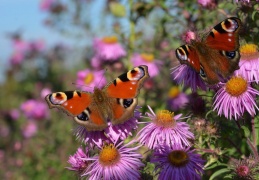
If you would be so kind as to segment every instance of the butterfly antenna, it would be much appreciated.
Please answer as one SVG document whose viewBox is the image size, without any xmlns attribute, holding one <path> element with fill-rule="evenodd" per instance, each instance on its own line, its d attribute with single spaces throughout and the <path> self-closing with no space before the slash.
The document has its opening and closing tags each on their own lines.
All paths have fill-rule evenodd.
<svg viewBox="0 0 259 180">
<path fill-rule="evenodd" d="M 102 80 L 103 80 L 104 74 L 106 74 L 107 70 L 107 69 L 106 67 L 105 72 L 102 76 L 100 80 L 97 85 L 98 89 L 99 87 L 99 86 Z"/>
</svg>

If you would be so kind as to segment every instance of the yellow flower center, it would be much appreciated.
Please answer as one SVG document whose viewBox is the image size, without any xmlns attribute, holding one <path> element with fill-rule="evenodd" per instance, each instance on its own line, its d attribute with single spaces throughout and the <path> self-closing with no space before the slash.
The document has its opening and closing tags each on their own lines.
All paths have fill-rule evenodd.
<svg viewBox="0 0 259 180">
<path fill-rule="evenodd" d="M 242 55 L 246 55 L 256 53 L 257 51 L 257 46 L 254 44 L 246 44 L 240 47 L 240 52 Z"/>
<path fill-rule="evenodd" d="M 170 152 L 168 156 L 168 159 L 171 164 L 177 167 L 181 167 L 185 165 L 189 162 L 189 158 L 188 154 L 184 151 L 180 150 L 175 150 L 171 152 Z"/>
<path fill-rule="evenodd" d="M 156 115 L 156 121 L 155 119 L 156 124 L 164 127 L 170 127 L 175 125 L 174 114 L 174 112 L 171 112 L 167 110 L 163 110 L 159 111 Z"/>
<path fill-rule="evenodd" d="M 226 84 L 226 92 L 227 92 L 231 95 L 237 97 L 245 92 L 247 89 L 248 88 L 247 81 L 241 77 L 234 77 L 230 79 Z"/>
<path fill-rule="evenodd" d="M 143 53 L 140 55 L 144 61 L 149 62 L 153 62 L 154 60 L 154 55 L 152 54 Z"/>
<path fill-rule="evenodd" d="M 103 38 L 102 37 L 102 41 L 105 43 L 110 44 L 114 44 L 118 42 L 118 40 L 116 36 L 108 36 Z"/>
<path fill-rule="evenodd" d="M 180 93 L 179 87 L 177 86 L 173 86 L 169 91 L 169 92 L 168 94 L 170 98 L 176 98 Z"/>
<path fill-rule="evenodd" d="M 105 144 L 100 152 L 99 156 L 99 160 L 102 164 L 107 166 L 115 164 L 120 159 L 120 155 L 118 151 L 114 145 L 115 144 L 106 144 L 106 146 Z"/>
<path fill-rule="evenodd" d="M 90 84 L 92 81 L 93 83 L 94 77 L 93 73 L 89 73 L 89 75 L 88 73 L 84 80 L 85 84 Z"/>
</svg>

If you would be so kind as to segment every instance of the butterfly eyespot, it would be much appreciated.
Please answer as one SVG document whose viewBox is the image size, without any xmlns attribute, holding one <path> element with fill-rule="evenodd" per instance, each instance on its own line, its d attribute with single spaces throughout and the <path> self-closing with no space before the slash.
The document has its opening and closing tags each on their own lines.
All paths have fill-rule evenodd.
<svg viewBox="0 0 259 180">
<path fill-rule="evenodd" d="M 89 120 L 89 116 L 84 112 L 83 112 L 77 116 L 77 119 L 83 121 L 88 121 Z"/>
<path fill-rule="evenodd" d="M 235 51 L 227 51 L 225 52 L 226 56 L 230 59 L 233 59 L 235 57 L 236 53 Z"/>
<path fill-rule="evenodd" d="M 130 107 L 132 105 L 133 101 L 133 99 L 123 99 L 123 106 L 126 108 Z"/>
<path fill-rule="evenodd" d="M 237 55 L 237 51 L 222 51 L 221 54 L 225 56 L 229 59 L 235 59 L 235 57 L 239 56 Z"/>
<path fill-rule="evenodd" d="M 203 68 L 204 67 L 200 67 L 200 73 L 199 73 L 202 78 L 206 78 L 206 74 Z"/>
<path fill-rule="evenodd" d="M 186 54 L 186 53 L 182 47 L 181 47 L 177 49 L 176 52 L 176 57 L 181 60 L 184 61 L 188 60 L 188 58 Z"/>
</svg>

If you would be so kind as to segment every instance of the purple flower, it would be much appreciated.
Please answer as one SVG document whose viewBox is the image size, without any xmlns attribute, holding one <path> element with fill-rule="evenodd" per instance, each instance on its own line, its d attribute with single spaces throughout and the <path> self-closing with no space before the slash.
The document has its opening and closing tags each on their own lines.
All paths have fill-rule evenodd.
<svg viewBox="0 0 259 180">
<path fill-rule="evenodd" d="M 155 170 L 159 173 L 158 179 L 161 180 L 169 179 L 178 180 L 185 180 L 183 179 L 190 180 L 200 180 L 203 173 L 204 162 L 205 162 L 201 157 L 200 155 L 195 153 L 195 150 L 190 150 L 190 147 L 184 148 L 177 146 L 173 147 L 175 148 L 171 148 L 167 146 L 162 146 L 155 150 L 155 151 L 151 160 L 151 162 L 156 164 Z"/>
<path fill-rule="evenodd" d="M 132 62 L 134 66 L 145 65 L 149 66 L 148 67 L 150 77 L 154 77 L 158 75 L 160 71 L 159 70 L 159 66 L 162 65 L 162 62 L 158 60 L 155 59 L 153 54 L 150 54 L 145 53 L 141 54 L 134 54 L 132 58 L 131 57 L 131 62 Z"/>
<path fill-rule="evenodd" d="M 24 58 L 24 54 L 18 51 L 16 51 L 11 55 L 10 59 L 10 63 L 13 65 L 19 65 L 23 62 Z"/>
<path fill-rule="evenodd" d="M 244 113 L 246 110 L 251 116 L 255 115 L 255 108 L 258 109 L 258 106 L 256 105 L 255 98 L 256 95 L 259 95 L 259 91 L 256 91 L 258 90 L 252 88 L 248 82 L 243 78 L 239 76 L 234 76 L 226 83 L 222 83 L 222 87 L 218 90 L 214 97 L 213 110 L 217 110 L 218 111 L 218 115 L 220 115 L 224 114 L 225 117 L 231 119 L 233 116 L 235 120 L 236 120 L 241 117 Z"/>
<path fill-rule="evenodd" d="M 171 110 L 176 111 L 183 107 L 189 101 L 187 95 L 185 93 L 181 92 L 178 86 L 173 86 L 169 91 L 168 95 L 169 99 L 167 101 L 168 106 Z"/>
<path fill-rule="evenodd" d="M 199 88 L 203 90 L 205 90 L 207 89 L 206 85 L 203 80 L 202 80 L 200 76 L 195 70 L 188 66 L 184 64 L 182 65 L 180 65 L 174 68 L 173 69 L 172 75 L 174 79 L 178 84 L 182 84 L 186 87 L 190 87 L 192 90 L 193 91 L 197 91 L 197 88 Z"/>
<path fill-rule="evenodd" d="M 209 4 L 213 1 L 211 0 L 198 0 L 198 3 L 201 5 L 205 7 L 209 5 L 211 5 Z"/>
<path fill-rule="evenodd" d="M 88 69 L 80 71 L 77 74 L 77 78 L 76 83 L 77 87 L 81 89 L 82 90 L 92 92 L 95 86 L 98 86 L 98 88 L 102 88 L 107 83 L 104 75 L 104 71 L 103 70 L 99 71 L 92 71 Z"/>
<path fill-rule="evenodd" d="M 33 136 L 37 133 L 38 129 L 37 124 L 33 121 L 29 121 L 22 130 L 22 133 L 25 138 L 29 138 Z"/>
<path fill-rule="evenodd" d="M 85 127 L 81 126 L 78 126 L 78 127 L 74 129 L 74 135 L 80 140 L 86 144 L 87 144 L 91 147 L 94 147 L 96 145 L 100 146 L 103 142 L 104 141 L 110 142 L 110 140 L 104 133 L 104 131 L 87 131 Z"/>
<path fill-rule="evenodd" d="M 21 107 L 20 107 L 22 111 L 26 117 L 26 118 L 30 119 L 39 120 L 47 118 L 49 115 L 49 111 L 47 106 L 45 102 L 38 101 L 33 99 L 30 99 L 21 104 Z"/>
<path fill-rule="evenodd" d="M 151 149 L 155 149 L 159 144 L 165 144 L 170 147 L 177 145 L 181 147 L 190 146 L 190 142 L 189 141 L 190 139 L 194 139 L 194 137 L 193 133 L 189 131 L 190 128 L 186 122 L 180 122 L 178 121 L 185 118 L 181 118 L 182 114 L 176 115 L 172 112 L 166 110 L 162 110 L 156 114 L 154 113 L 152 109 L 148 106 L 149 109 L 151 113 L 146 113 L 147 117 L 151 119 L 151 122 L 146 122 L 145 121 L 146 125 L 143 129 L 139 131 L 138 136 L 138 141 L 142 144 L 147 146 Z"/>
<path fill-rule="evenodd" d="M 94 42 L 93 48 L 94 48 L 96 55 L 98 58 L 104 61 L 116 61 L 126 55 L 126 51 L 124 49 L 118 41 L 117 37 L 113 36 L 109 36 L 111 37 L 105 37 L 101 39 L 95 39 Z"/>
<path fill-rule="evenodd" d="M 44 50 L 45 44 L 43 40 L 35 40 L 37 41 L 30 42 L 29 47 L 29 51 L 33 51 L 40 52 Z"/>
<path fill-rule="evenodd" d="M 69 160 L 68 158 L 68 162 L 71 166 L 72 167 L 68 167 L 66 168 L 72 171 L 75 171 L 80 175 L 84 173 L 89 163 L 88 161 L 82 159 L 84 158 L 88 158 L 89 156 L 89 148 L 87 147 L 86 146 L 85 151 L 81 148 L 83 147 L 79 147 L 77 150 L 77 151 L 74 155 L 70 155 Z"/>
<path fill-rule="evenodd" d="M 92 147 L 96 144 L 99 146 L 101 145 L 103 141 L 110 142 L 112 142 L 112 140 L 118 140 L 116 139 L 125 140 L 128 136 L 132 136 L 132 130 L 136 130 L 138 127 L 138 122 L 137 118 L 141 117 L 140 116 L 140 112 L 138 111 L 139 107 L 137 107 L 134 113 L 134 117 L 133 117 L 121 124 L 113 125 L 112 124 L 108 118 L 108 127 L 102 131 L 87 131 L 86 128 L 82 126 L 78 126 L 74 131 L 74 133 L 77 137 L 79 139 L 88 144 Z"/>
<path fill-rule="evenodd" d="M 135 142 L 132 141 L 125 145 L 121 144 L 124 142 L 116 143 L 116 142 L 102 145 L 102 147 L 98 147 L 99 151 L 98 155 L 90 158 L 83 158 L 83 160 L 92 161 L 87 168 L 85 172 L 82 176 L 86 176 L 90 180 L 103 179 L 108 180 L 121 179 L 125 180 L 134 179 L 140 179 L 140 174 L 139 169 L 144 165 L 139 158 L 143 157 L 137 151 L 140 146 L 128 147 Z"/>
<path fill-rule="evenodd" d="M 240 69 L 236 70 L 235 73 L 236 75 L 240 75 L 246 79 L 250 82 L 254 82 L 259 83 L 259 53 L 257 50 L 257 46 L 253 44 L 246 44 L 242 46 L 241 45 L 240 50 L 241 58 L 239 63 Z"/>
<path fill-rule="evenodd" d="M 10 110 L 8 114 L 9 114 L 10 118 L 13 120 L 17 120 L 18 119 L 20 115 L 20 111 L 17 109 L 13 109 L 11 110 Z"/>
</svg>

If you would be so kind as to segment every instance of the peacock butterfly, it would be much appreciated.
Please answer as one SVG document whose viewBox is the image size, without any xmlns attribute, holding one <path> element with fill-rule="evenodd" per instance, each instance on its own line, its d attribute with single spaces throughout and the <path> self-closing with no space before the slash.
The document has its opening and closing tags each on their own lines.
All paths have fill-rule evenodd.
<svg viewBox="0 0 259 180">
<path fill-rule="evenodd" d="M 240 57 L 239 48 L 239 33 L 241 26 L 241 22 L 239 18 L 234 17 L 230 17 L 218 24 L 203 38 L 199 41 L 192 40 L 191 43 L 187 45 L 183 45 L 176 49 L 176 56 L 179 60 L 181 64 L 186 64 L 193 68 L 200 76 L 205 82 L 212 85 L 217 83 L 223 79 L 225 79 L 231 75 L 232 75 L 235 70 L 239 69 L 239 61 Z"/>
<path fill-rule="evenodd" d="M 135 107 L 137 106 L 137 96 L 144 82 L 149 76 L 148 67 L 144 65 L 141 65 L 123 74 L 118 77 L 113 81 L 108 84 L 102 89 L 95 87 L 93 93 L 86 92 L 82 91 L 74 91 L 58 92 L 47 95 L 45 98 L 50 108 L 57 108 L 62 110 L 69 115 L 74 117 L 75 122 L 85 127 L 89 131 L 99 131 L 105 129 L 107 126 L 107 119 L 108 117 L 113 125 L 119 124 L 124 122 L 133 116 Z"/>
</svg>

